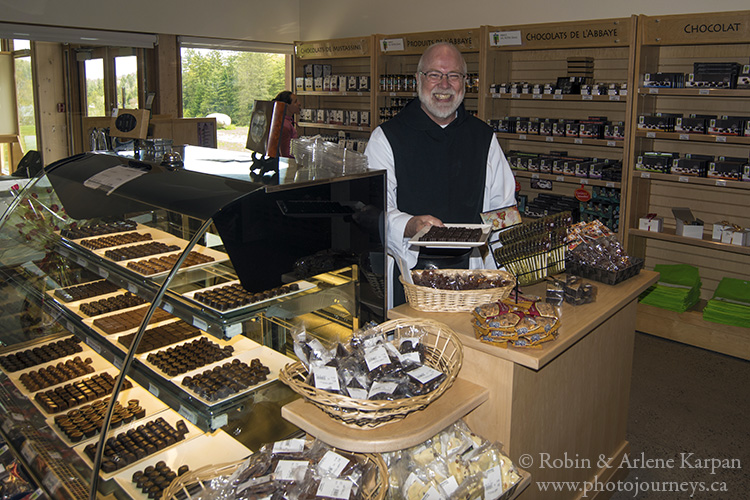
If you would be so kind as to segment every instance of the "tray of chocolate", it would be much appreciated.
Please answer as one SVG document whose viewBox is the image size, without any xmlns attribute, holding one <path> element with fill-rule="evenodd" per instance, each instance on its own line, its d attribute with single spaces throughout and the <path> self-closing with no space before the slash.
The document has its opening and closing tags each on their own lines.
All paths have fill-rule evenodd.
<svg viewBox="0 0 750 500">
<path fill-rule="evenodd" d="M 62 441 L 70 447 L 83 443 L 90 442 L 100 434 L 104 416 L 110 400 L 110 395 L 106 397 L 56 415 L 47 419 L 48 426 L 59 436 Z M 120 427 L 156 414 L 168 408 L 165 404 L 142 387 L 135 384 L 131 389 L 121 391 L 115 404 L 114 412 L 109 427 L 114 430 Z"/>
<path fill-rule="evenodd" d="M 202 335 L 201 336 L 179 343 L 163 349 L 152 351 L 147 354 L 141 354 L 137 357 L 145 364 L 165 378 L 172 378 L 188 372 L 196 370 L 211 364 L 232 358 L 236 353 L 250 350 L 260 347 L 258 343 L 239 335 L 227 341 L 220 340 Z"/>
<path fill-rule="evenodd" d="M 87 225 L 80 225 L 73 223 L 67 228 L 61 230 L 61 236 L 72 241 L 98 236 L 125 232 L 134 230 L 139 226 L 136 222 L 129 220 L 121 220 L 112 222 Z"/>
<path fill-rule="evenodd" d="M 250 455 L 253 452 L 221 429 L 210 435 L 205 434 L 156 454 L 135 465 L 123 469 L 114 476 L 115 480 L 125 492 L 134 500 L 149 500 L 161 498 L 162 493 L 175 477 L 180 476 L 190 471 L 194 471 L 210 465 L 232 462 L 239 462 Z M 196 491 L 203 491 L 199 486 Z"/>
<path fill-rule="evenodd" d="M 75 285 L 50 291 L 48 293 L 66 303 L 82 301 L 94 297 L 99 297 L 110 294 L 121 290 L 119 286 L 105 280 L 98 280 L 87 283 Z"/>
<path fill-rule="evenodd" d="M 111 394 L 120 371 L 111 367 L 103 371 L 81 378 L 45 389 L 35 393 L 31 400 L 46 416 L 55 415 L 86 404 Z M 124 390 L 132 387 L 133 383 L 130 379 L 126 379 L 123 385 Z"/>
<path fill-rule="evenodd" d="M 74 336 L 70 336 L 32 347 L 23 349 L 16 350 L 0 356 L 0 366 L 4 372 L 9 374 L 48 363 L 71 355 L 83 353 L 86 344 L 82 344 L 81 340 Z"/>
<path fill-rule="evenodd" d="M 97 235 L 78 240 L 74 240 L 77 244 L 92 251 L 101 250 L 127 245 L 173 237 L 169 233 L 143 225 L 137 224 L 134 231 L 126 232 L 119 232 L 114 234 L 102 235 Z"/>
<path fill-rule="evenodd" d="M 65 303 L 63 303 L 63 306 L 78 316 L 84 318 L 98 316 L 116 311 L 136 307 L 147 302 L 143 299 L 123 289 L 118 288 L 116 291 L 101 295 Z M 51 291 L 47 294 L 55 292 Z"/>
<path fill-rule="evenodd" d="M 255 293 L 249 292 L 243 288 L 239 281 L 235 280 L 230 282 L 190 292 L 182 295 L 218 312 L 225 313 L 244 308 L 251 305 L 258 305 L 315 288 L 315 284 L 305 281 L 299 281 L 280 286 L 266 291 Z"/>
<path fill-rule="evenodd" d="M 200 336 L 202 332 L 197 328 L 180 319 L 176 319 L 153 326 L 147 328 L 136 350 L 136 354 L 141 354 L 158 349 L 196 337 Z M 132 333 L 124 333 L 116 336 L 114 343 L 121 349 L 125 351 L 129 350 L 138 330 Z"/>
<path fill-rule="evenodd" d="M 112 366 L 107 360 L 86 346 L 84 350 L 80 353 L 12 373 L 7 375 L 21 391 L 29 395 L 44 389 L 107 369 Z"/>
<path fill-rule="evenodd" d="M 554 307 L 550 304 L 529 297 L 519 296 L 518 300 L 508 298 L 501 301 L 485 304 L 476 307 L 472 313 L 472 326 L 475 332 L 476 338 L 482 342 L 502 347 L 512 347 L 541 349 L 543 343 L 556 339 L 560 323 Z"/>
<path fill-rule="evenodd" d="M 486 243 L 492 228 L 491 224 L 446 224 L 443 226 L 426 226 L 410 239 L 409 243 L 415 246 L 439 248 L 469 248 L 482 246 Z"/>
<path fill-rule="evenodd" d="M 177 251 L 171 251 L 163 255 L 159 255 L 146 258 L 122 261 L 118 263 L 131 270 L 148 277 L 157 277 L 165 275 L 175 266 L 177 260 L 181 254 L 181 250 Z M 228 254 L 200 246 L 196 246 L 189 253 L 182 265 L 181 270 L 209 265 L 229 260 Z"/>
<path fill-rule="evenodd" d="M 105 480 L 112 479 L 118 471 L 142 462 L 146 458 L 157 454 L 173 447 L 179 443 L 189 441 L 202 434 L 201 430 L 171 409 L 167 409 L 155 414 L 119 427 L 109 431 L 104 451 L 104 459 L 101 464 L 100 477 Z M 82 459 L 88 467 L 93 468 L 93 459 L 98 443 L 97 439 L 90 442 L 77 444 L 73 449 Z"/>
<path fill-rule="evenodd" d="M 128 333 L 140 326 L 150 305 L 145 303 L 145 305 L 135 308 L 91 318 L 84 318 L 84 323 L 88 325 L 94 330 L 103 335 L 121 334 Z M 156 325 L 168 321 L 174 321 L 176 317 L 162 309 L 156 308 L 150 319 L 149 325 Z"/>
<path fill-rule="evenodd" d="M 171 379 L 186 392 L 209 406 L 224 402 L 246 394 L 272 382 L 278 378 L 279 371 L 292 360 L 286 356 L 265 346 L 261 346 L 253 350 L 240 352 L 233 357 L 181 375 Z"/>
</svg>

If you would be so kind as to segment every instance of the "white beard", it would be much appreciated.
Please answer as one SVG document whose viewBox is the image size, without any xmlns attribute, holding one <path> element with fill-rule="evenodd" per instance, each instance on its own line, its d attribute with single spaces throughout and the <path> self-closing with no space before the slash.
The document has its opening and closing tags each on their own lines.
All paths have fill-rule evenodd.
<svg viewBox="0 0 750 500">
<path fill-rule="evenodd" d="M 430 93 L 423 92 L 421 79 L 417 79 L 418 95 L 421 103 L 427 110 L 432 115 L 440 119 L 445 119 L 453 116 L 463 99 L 465 92 L 463 85 L 457 92 L 452 89 L 441 90 L 441 93 L 451 94 L 455 96 L 453 100 L 448 102 L 441 102 L 434 99 Z M 433 93 L 438 89 L 433 89 Z"/>
</svg>

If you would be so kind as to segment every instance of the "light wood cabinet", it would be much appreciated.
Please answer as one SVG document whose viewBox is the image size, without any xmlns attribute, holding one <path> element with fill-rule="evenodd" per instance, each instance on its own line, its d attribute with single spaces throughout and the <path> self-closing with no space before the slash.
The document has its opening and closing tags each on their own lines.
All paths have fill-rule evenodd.
<svg viewBox="0 0 750 500">
<path fill-rule="evenodd" d="M 712 225 L 725 220 L 743 227 L 750 227 L 750 215 L 747 210 L 750 199 L 750 182 L 636 170 L 637 157 L 646 152 L 676 153 L 683 157 L 688 154 L 733 157 L 748 159 L 750 137 L 638 129 L 637 117 L 665 113 L 712 115 L 750 116 L 750 89 L 699 88 L 652 88 L 644 85 L 644 75 L 659 73 L 693 73 L 695 63 L 748 63 L 750 54 L 750 11 L 689 15 L 639 17 L 636 69 L 637 86 L 634 90 L 632 137 L 628 177 L 625 238 L 630 253 L 645 258 L 647 269 L 659 264 L 687 263 L 700 268 L 702 301 L 695 310 L 680 314 L 639 304 L 638 330 L 744 358 L 750 357 L 750 351 L 747 347 L 750 333 L 745 329 L 703 321 L 701 310 L 724 276 L 750 280 L 750 248 L 712 241 Z M 676 236 L 672 207 L 689 207 L 695 216 L 705 222 L 703 239 Z M 656 233 L 639 230 L 639 219 L 650 212 L 664 218 L 664 232 Z"/>
</svg>

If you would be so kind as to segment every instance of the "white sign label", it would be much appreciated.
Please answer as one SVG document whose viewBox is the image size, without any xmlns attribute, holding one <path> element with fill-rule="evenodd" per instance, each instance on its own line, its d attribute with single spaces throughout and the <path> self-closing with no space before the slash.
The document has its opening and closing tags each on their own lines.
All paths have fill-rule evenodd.
<svg viewBox="0 0 750 500">
<path fill-rule="evenodd" d="M 404 42 L 403 38 L 392 38 L 390 39 L 381 39 L 380 44 L 381 52 L 404 51 Z"/>
<path fill-rule="evenodd" d="M 484 495 L 485 500 L 493 500 L 499 498 L 503 492 L 502 477 L 500 466 L 494 466 L 486 471 L 485 476 L 483 479 Z"/>
<path fill-rule="evenodd" d="M 315 387 L 319 389 L 331 391 L 340 391 L 338 375 L 336 368 L 328 366 L 322 366 L 318 367 L 315 367 L 313 371 Z"/>
<path fill-rule="evenodd" d="M 382 365 L 390 364 L 390 359 L 384 346 L 379 345 L 365 352 L 365 360 L 369 371 L 371 371 Z"/>
<path fill-rule="evenodd" d="M 194 424 L 197 424 L 197 417 L 195 413 L 191 410 L 181 405 L 179 409 L 178 413 L 189 421 Z"/>
<path fill-rule="evenodd" d="M 194 326 L 199 329 L 205 331 L 209 328 L 206 322 L 196 317 L 193 317 L 193 326 Z"/>
<path fill-rule="evenodd" d="M 274 472 L 275 479 L 283 481 L 301 481 L 304 477 L 308 465 L 308 461 L 284 460 L 280 460 Z"/>
<path fill-rule="evenodd" d="M 376 395 L 381 393 L 388 394 L 392 394 L 396 389 L 398 385 L 392 382 L 374 382 L 371 387 L 368 395 L 368 399 L 372 399 Z"/>
<path fill-rule="evenodd" d="M 109 274 L 107 270 L 101 267 L 99 267 L 99 275 L 103 278 L 108 278 Z"/>
<path fill-rule="evenodd" d="M 641 172 L 641 178 L 650 178 L 650 172 Z"/>
<path fill-rule="evenodd" d="M 273 448 L 273 453 L 300 453 L 304 451 L 305 439 L 290 439 L 288 440 L 275 442 Z"/>
<path fill-rule="evenodd" d="M 223 415 L 216 416 L 212 418 L 211 423 L 211 427 L 212 429 L 216 429 L 220 428 L 224 426 L 228 423 L 228 414 L 221 414 Z"/>
<path fill-rule="evenodd" d="M 554 142 L 554 137 L 550 136 L 547 136 L 546 138 L 546 142 Z"/>
<path fill-rule="evenodd" d="M 407 373 L 410 376 L 417 380 L 423 384 L 425 384 L 438 377 L 443 373 L 430 367 L 424 365 L 420 367 Z"/>
<path fill-rule="evenodd" d="M 229 338 L 231 338 L 237 335 L 242 333 L 242 323 L 236 323 L 232 325 L 227 326 L 225 330 L 225 335 Z"/>
<path fill-rule="evenodd" d="M 332 479 L 328 478 L 323 478 L 320 482 L 316 495 L 315 496 L 346 500 L 350 498 L 351 490 L 353 483 L 347 480 Z"/>
<path fill-rule="evenodd" d="M 159 388 L 154 385 L 150 383 L 149 384 L 148 391 L 158 398 L 159 395 Z"/>
<path fill-rule="evenodd" d="M 680 176 L 678 179 L 679 182 L 688 183 L 689 183 L 689 177 L 685 176 Z"/>
<path fill-rule="evenodd" d="M 147 171 L 121 165 L 110 168 L 98 173 L 84 181 L 84 186 L 93 189 L 104 190 L 108 196 L 121 186 L 147 173 Z"/>
<path fill-rule="evenodd" d="M 574 144 L 583 144 L 583 139 L 577 138 L 574 139 Z"/>
<path fill-rule="evenodd" d="M 520 30 L 516 30 L 512 31 L 495 31 L 489 33 L 490 41 L 490 46 L 495 47 L 501 46 L 522 45 L 522 36 Z"/>
<path fill-rule="evenodd" d="M 318 464 L 318 469 L 321 474 L 339 477 L 349 461 L 348 459 L 330 450 L 327 451 Z"/>
</svg>

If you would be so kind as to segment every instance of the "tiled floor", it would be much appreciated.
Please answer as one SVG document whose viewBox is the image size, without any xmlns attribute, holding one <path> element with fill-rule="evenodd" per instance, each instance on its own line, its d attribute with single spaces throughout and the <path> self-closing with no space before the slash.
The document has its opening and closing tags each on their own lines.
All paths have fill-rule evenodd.
<svg viewBox="0 0 750 500">
<path fill-rule="evenodd" d="M 635 465 L 612 498 L 616 500 L 636 499 L 750 499 L 750 362 L 644 334 L 636 333 L 628 433 L 631 449 L 628 461 Z M 714 487 L 723 490 L 711 492 Z M 750 343 L 750 327 L 747 338 Z"/>
</svg>

